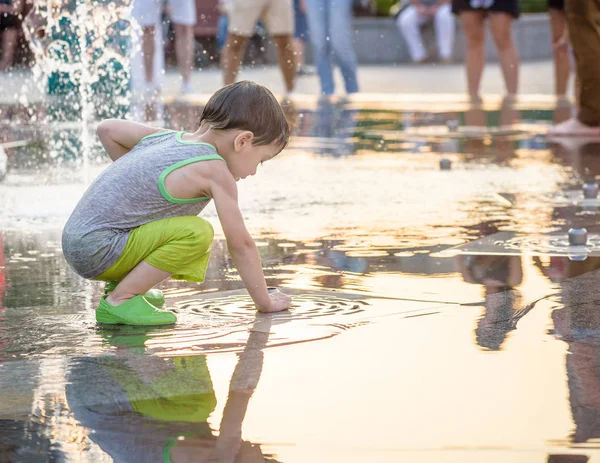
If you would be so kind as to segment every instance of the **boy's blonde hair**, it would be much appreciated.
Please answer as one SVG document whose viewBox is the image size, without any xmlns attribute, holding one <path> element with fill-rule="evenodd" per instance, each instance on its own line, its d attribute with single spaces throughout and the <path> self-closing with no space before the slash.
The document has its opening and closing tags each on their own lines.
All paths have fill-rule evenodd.
<svg viewBox="0 0 600 463">
<path fill-rule="evenodd" d="M 254 135 L 253 145 L 268 145 L 275 142 L 283 149 L 289 143 L 289 126 L 281 107 L 272 93 L 265 87 L 250 81 L 241 81 L 222 88 L 213 94 L 203 109 L 200 119 L 200 125 L 209 124 L 211 128 L 217 130 L 238 129 L 251 131 Z"/>
</svg>

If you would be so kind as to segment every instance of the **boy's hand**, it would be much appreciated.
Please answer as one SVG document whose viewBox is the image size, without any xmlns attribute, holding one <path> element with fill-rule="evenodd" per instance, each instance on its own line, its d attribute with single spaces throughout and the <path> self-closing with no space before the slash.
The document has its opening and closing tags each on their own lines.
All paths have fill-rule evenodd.
<svg viewBox="0 0 600 463">
<path fill-rule="evenodd" d="M 271 301 L 271 307 L 267 308 L 257 308 L 258 312 L 268 313 L 277 312 L 285 310 L 291 307 L 292 298 L 287 295 L 278 291 L 269 294 Z"/>
</svg>

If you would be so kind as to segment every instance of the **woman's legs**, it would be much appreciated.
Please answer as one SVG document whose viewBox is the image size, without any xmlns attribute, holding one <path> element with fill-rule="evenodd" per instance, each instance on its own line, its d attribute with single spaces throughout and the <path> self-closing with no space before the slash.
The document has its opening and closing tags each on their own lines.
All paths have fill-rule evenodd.
<svg viewBox="0 0 600 463">
<path fill-rule="evenodd" d="M 549 12 L 551 29 L 552 41 L 554 60 L 555 84 L 555 92 L 557 96 L 564 96 L 567 92 L 569 79 L 571 68 L 569 53 L 568 40 L 564 44 L 560 41 L 566 38 L 567 28 L 566 14 L 562 11 L 553 8 L 549 8 Z"/>
<path fill-rule="evenodd" d="M 343 76 L 347 93 L 354 93 L 358 92 L 357 68 L 357 62 L 352 43 L 352 0 L 328 0 L 330 4 L 329 27 L 329 34 L 331 41 L 333 52 L 337 59 Z"/>
<path fill-rule="evenodd" d="M 484 45 L 485 41 L 484 14 L 478 11 L 465 11 L 460 13 L 460 21 L 467 41 L 466 60 L 467 84 L 470 98 L 475 101 L 480 100 L 479 91 L 481 78 L 485 62 L 485 50 Z"/>
<path fill-rule="evenodd" d="M 334 85 L 331 53 L 329 32 L 330 0 L 306 0 L 308 25 L 309 23 L 310 38 L 313 48 L 315 57 L 315 61 L 321 84 L 321 90 L 323 95 L 330 95 L 334 93 Z"/>
<path fill-rule="evenodd" d="M 508 95 L 513 96 L 517 94 L 518 88 L 519 58 L 517 51 L 512 38 L 512 25 L 513 17 L 505 13 L 490 13 L 489 19 L 491 32 L 497 49 Z"/>
</svg>

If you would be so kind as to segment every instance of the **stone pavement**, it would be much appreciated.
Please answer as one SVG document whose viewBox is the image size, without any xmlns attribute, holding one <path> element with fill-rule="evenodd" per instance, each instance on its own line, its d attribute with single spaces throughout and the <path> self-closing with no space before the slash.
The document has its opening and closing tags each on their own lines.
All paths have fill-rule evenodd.
<svg viewBox="0 0 600 463">
<path fill-rule="evenodd" d="M 465 71 L 462 64 L 448 65 L 403 65 L 363 66 L 359 68 L 359 77 L 361 92 L 385 100 L 387 96 L 402 94 L 420 94 L 426 98 L 432 94 L 450 94 L 460 97 L 466 93 Z M 542 95 L 546 97 L 553 95 L 554 89 L 553 66 L 551 61 L 522 62 L 520 80 L 520 94 L 525 95 Z M 19 70 L 14 73 L 0 73 L 0 102 L 8 103 L 26 99 L 30 102 L 39 100 L 42 93 L 32 81 L 32 74 L 28 71 Z M 267 86 L 276 94 L 282 94 L 284 89 L 281 74 L 276 66 L 259 67 L 261 68 L 245 68 L 242 72 L 240 78 L 255 81 Z M 192 80 L 193 88 L 200 94 L 210 94 L 217 90 L 222 84 L 220 71 L 216 68 L 194 71 Z M 500 69 L 497 63 L 490 63 L 485 70 L 482 81 L 482 96 L 487 97 L 500 97 L 505 93 Z M 298 95 L 317 95 L 319 91 L 319 78 L 315 75 L 299 77 L 296 91 Z M 166 74 L 163 94 L 167 97 L 177 96 L 180 86 L 180 78 L 176 69 L 171 69 Z M 341 76 L 337 75 L 339 93 L 343 91 Z"/>
</svg>

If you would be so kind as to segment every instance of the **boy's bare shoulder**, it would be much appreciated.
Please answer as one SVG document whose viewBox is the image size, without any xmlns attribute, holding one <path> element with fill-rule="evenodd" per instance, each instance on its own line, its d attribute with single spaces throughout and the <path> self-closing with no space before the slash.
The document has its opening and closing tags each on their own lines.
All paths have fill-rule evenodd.
<svg viewBox="0 0 600 463">
<path fill-rule="evenodd" d="M 202 189 L 208 192 L 211 192 L 216 189 L 228 191 L 237 191 L 237 188 L 235 179 L 229 170 L 226 163 L 220 160 L 209 160 L 205 161 L 192 163 L 188 166 L 198 180 L 202 185 Z"/>
</svg>

